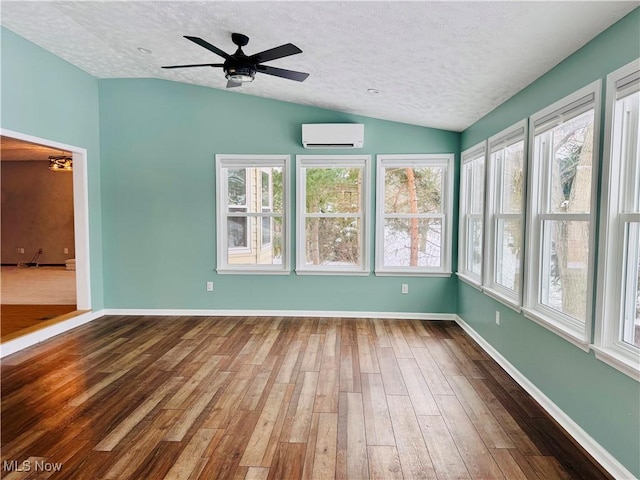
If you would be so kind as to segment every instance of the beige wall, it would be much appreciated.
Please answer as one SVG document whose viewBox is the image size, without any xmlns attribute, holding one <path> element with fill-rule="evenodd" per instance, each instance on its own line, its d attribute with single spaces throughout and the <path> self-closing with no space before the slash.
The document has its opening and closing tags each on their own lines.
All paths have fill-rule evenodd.
<svg viewBox="0 0 640 480">
<path fill-rule="evenodd" d="M 38 261 L 41 264 L 64 264 L 65 260 L 75 257 L 73 217 L 73 185 L 72 174 L 67 172 L 49 172 L 47 161 L 1 161 L 1 264 L 16 264 L 20 262 L 29 262 L 40 247 L 44 250 Z M 15 248 L 24 248 L 24 254 L 17 253 Z M 64 248 L 68 248 L 68 254 L 64 254 Z"/>
</svg>

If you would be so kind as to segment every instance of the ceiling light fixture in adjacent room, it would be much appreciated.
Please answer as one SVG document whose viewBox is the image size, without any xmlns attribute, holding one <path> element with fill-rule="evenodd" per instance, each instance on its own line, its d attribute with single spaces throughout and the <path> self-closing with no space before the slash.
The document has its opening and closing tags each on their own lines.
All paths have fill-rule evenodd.
<svg viewBox="0 0 640 480">
<path fill-rule="evenodd" d="M 72 157 L 68 156 L 64 156 L 48 156 L 49 162 L 49 170 L 54 171 L 64 171 L 71 172 L 73 169 L 73 162 Z"/>
<path fill-rule="evenodd" d="M 373 88 L 369 88 L 368 90 L 367 88 L 367 92 L 370 94 L 377 94 L 381 92 L 377 89 Z"/>
<path fill-rule="evenodd" d="M 138 47 L 138 51 L 144 54 L 151 54 L 152 52 L 151 50 L 143 47 Z"/>
</svg>

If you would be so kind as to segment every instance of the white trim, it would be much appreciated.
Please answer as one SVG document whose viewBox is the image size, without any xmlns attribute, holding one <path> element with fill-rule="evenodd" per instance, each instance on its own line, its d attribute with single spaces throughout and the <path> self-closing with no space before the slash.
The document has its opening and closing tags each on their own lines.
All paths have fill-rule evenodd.
<svg viewBox="0 0 640 480">
<path fill-rule="evenodd" d="M 456 315 L 456 321 L 474 341 L 506 371 L 528 394 L 532 396 L 549 415 L 583 448 L 608 472 L 616 479 L 635 479 L 634 475 L 628 470 L 612 455 L 548 397 L 531 381 L 512 364 L 497 350 L 477 332 L 460 317 Z"/>
<path fill-rule="evenodd" d="M 515 311 L 519 313 L 522 311 L 522 307 L 511 298 L 508 296 L 502 293 L 497 289 L 493 289 L 489 287 L 485 286 L 481 289 L 486 295 L 510 308 Z"/>
<path fill-rule="evenodd" d="M 486 186 L 485 207 L 483 285 L 487 294 L 511 308 L 519 312 L 521 308 L 524 273 L 525 215 L 526 205 L 526 181 L 528 153 L 527 143 L 528 123 L 525 118 L 488 139 L 488 152 L 486 158 Z M 500 220 L 521 222 L 519 231 L 521 240 L 520 251 L 518 262 L 520 279 L 516 290 L 509 289 L 495 281 L 498 265 L 497 254 L 498 248 L 498 224 Z M 520 213 L 509 213 L 501 212 L 499 194 L 502 194 L 505 188 L 503 184 L 503 168 L 506 163 L 506 147 L 523 142 L 522 175 L 523 180 Z M 500 163 L 495 161 L 494 155 L 502 151 Z"/>
<path fill-rule="evenodd" d="M 521 310 L 525 317 L 550 330 L 566 340 L 575 346 L 586 352 L 589 350 L 589 341 L 586 336 L 586 332 L 579 331 L 568 323 L 562 322 L 542 314 L 540 312 L 524 307 Z"/>
<path fill-rule="evenodd" d="M 596 222 L 600 131 L 601 94 L 602 80 L 597 80 L 534 114 L 529 119 L 530 123 L 528 145 L 527 205 L 525 215 L 525 258 L 523 300 L 523 311 L 526 317 L 549 329 L 583 350 L 589 349 L 593 313 L 592 302 L 594 295 Z M 544 164 L 549 152 L 541 151 L 536 159 L 536 138 L 549 132 L 559 124 L 580 115 L 589 110 L 594 110 L 593 126 L 592 165 L 590 192 L 590 208 L 588 214 L 550 214 L 545 195 L 548 190 L 548 173 Z M 589 234 L 588 252 L 586 309 L 584 322 L 576 320 L 541 303 L 541 279 L 545 274 L 540 270 L 547 267 L 543 263 L 543 220 L 575 219 L 588 222 Z M 556 111 L 560 112 L 556 120 L 544 123 L 540 129 L 533 128 L 537 120 L 548 117 Z M 589 102 L 583 102 L 579 109 L 565 111 L 567 107 L 589 97 Z M 574 324 L 580 323 L 579 332 Z"/>
<path fill-rule="evenodd" d="M 108 315 L 153 316 L 234 316 L 280 317 L 347 318 L 370 318 L 393 319 L 452 321 L 456 321 L 456 314 L 440 313 L 396 312 L 336 311 L 306 310 L 251 310 L 229 309 L 105 309 L 102 314 Z"/>
<path fill-rule="evenodd" d="M 483 286 L 479 283 L 478 283 L 476 279 L 468 276 L 460 272 L 456 272 L 456 276 L 465 283 L 479 291 L 483 291 Z"/>
<path fill-rule="evenodd" d="M 296 216 L 296 251 L 295 270 L 298 275 L 370 275 L 371 223 L 371 155 L 355 154 L 357 155 L 296 155 L 296 198 L 295 202 Z M 357 218 L 360 222 L 360 265 L 340 265 L 336 266 L 307 264 L 306 257 L 306 218 Z M 306 173 L 302 170 L 309 168 L 355 168 L 362 169 L 361 187 L 360 212 L 349 213 L 337 212 L 321 215 L 314 212 L 310 214 L 306 212 Z"/>
<path fill-rule="evenodd" d="M 484 250 L 485 222 L 484 217 L 486 189 L 487 139 L 465 150 L 461 154 L 459 201 L 458 256 L 458 273 L 466 281 L 472 285 L 482 286 L 482 282 L 484 266 Z M 467 253 L 470 246 L 468 243 L 468 220 L 472 218 L 479 220 L 482 230 L 480 237 L 480 250 L 481 254 L 479 275 L 467 269 Z M 482 203 L 480 206 L 480 213 L 470 213 L 471 207 L 470 192 L 473 186 L 470 182 L 474 179 L 467 178 L 466 165 L 477 161 L 480 161 L 482 169 Z"/>
<path fill-rule="evenodd" d="M 375 275 L 404 275 L 437 276 L 449 275 L 452 263 L 453 201 L 454 154 L 378 154 L 376 158 L 376 206 L 375 217 L 376 221 L 375 236 Z M 387 216 L 397 218 L 441 219 L 441 238 L 440 267 L 414 267 L 406 266 L 400 267 L 384 266 L 384 236 L 385 220 Z M 442 168 L 443 172 L 440 195 L 441 199 L 441 209 L 439 213 L 402 214 L 385 214 L 385 181 L 384 170 L 391 167 Z"/>
<path fill-rule="evenodd" d="M 617 87 L 618 81 L 640 70 L 639 60 L 635 60 L 607 75 L 602 178 L 601 195 L 597 301 L 595 316 L 595 331 L 593 348 L 598 359 L 636 380 L 640 382 L 640 351 L 629 345 L 623 345 L 618 336 L 622 330 L 623 304 L 623 292 L 625 264 L 625 221 L 637 216 L 625 209 L 624 201 L 632 194 L 626 191 L 630 185 L 623 180 L 633 178 L 633 170 L 628 163 L 629 158 L 621 158 L 620 145 L 614 137 L 615 104 L 619 100 Z M 615 131 L 618 135 L 617 140 L 622 140 L 622 132 Z"/>
<path fill-rule="evenodd" d="M 43 138 L 6 129 L 0 127 L 0 135 L 72 152 L 73 160 L 73 193 L 74 215 L 74 242 L 76 265 L 76 304 L 78 310 L 91 310 L 91 283 L 90 260 L 89 210 L 88 191 L 88 173 L 87 150 L 84 148 L 66 144 Z"/>
<path fill-rule="evenodd" d="M 36 331 L 0 344 L 0 359 L 37 344 L 97 319 L 105 315 L 103 309 L 95 312 L 88 312 L 46 327 Z"/>
<path fill-rule="evenodd" d="M 412 277 L 423 277 L 427 278 L 434 277 L 434 278 L 441 277 L 450 277 L 454 273 L 450 271 L 432 271 L 426 272 L 418 271 L 414 272 L 408 271 L 402 271 L 380 270 L 375 270 L 374 272 L 375 276 L 382 276 L 380 277 L 388 276 L 403 277 L 401 276 Z"/>
<path fill-rule="evenodd" d="M 284 154 L 215 154 L 216 246 L 216 272 L 223 274 L 266 274 L 287 275 L 291 273 L 291 236 L 290 232 L 291 218 L 291 156 Z M 238 265 L 228 263 L 228 233 L 226 220 L 228 216 L 262 219 L 264 217 L 282 217 L 282 246 L 283 252 L 281 264 L 246 264 Z M 269 167 L 282 169 L 283 195 L 283 209 L 282 213 L 268 212 L 250 212 L 251 188 L 257 188 L 257 186 L 250 187 L 250 178 L 246 178 L 247 198 L 247 211 L 228 213 L 228 184 L 222 177 L 222 169 L 264 169 Z M 233 248 L 234 252 L 251 253 L 253 240 L 251 222 L 247 219 L 247 247 Z M 256 245 L 262 246 L 261 224 L 256 225 Z M 261 196 L 261 191 L 255 193 Z M 262 209 L 260 200 L 260 210 Z"/>
</svg>

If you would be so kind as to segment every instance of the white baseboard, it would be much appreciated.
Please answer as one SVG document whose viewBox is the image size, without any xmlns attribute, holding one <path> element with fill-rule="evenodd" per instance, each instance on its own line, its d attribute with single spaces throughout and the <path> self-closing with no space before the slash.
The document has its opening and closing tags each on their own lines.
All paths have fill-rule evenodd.
<svg viewBox="0 0 640 480">
<path fill-rule="evenodd" d="M 100 310 L 94 312 L 90 312 L 78 315 L 69 319 L 46 327 L 28 334 L 0 344 L 0 358 L 7 356 L 29 347 L 65 332 L 104 316 L 104 312 Z"/>
<path fill-rule="evenodd" d="M 637 478 L 630 472 L 601 445 L 585 431 L 568 415 L 549 398 L 478 333 L 460 317 L 456 315 L 455 320 L 483 349 L 489 355 L 525 390 L 532 396 L 553 419 L 557 422 L 604 468 L 615 478 L 619 480 L 631 480 Z"/>
<path fill-rule="evenodd" d="M 102 314 L 107 315 L 155 316 L 247 316 L 270 317 L 312 317 L 343 318 L 373 318 L 396 319 L 438 320 L 456 321 L 456 314 L 428 313 L 402 312 L 371 312 L 349 311 L 318 311 L 296 310 L 232 310 L 186 309 L 105 309 Z"/>
</svg>

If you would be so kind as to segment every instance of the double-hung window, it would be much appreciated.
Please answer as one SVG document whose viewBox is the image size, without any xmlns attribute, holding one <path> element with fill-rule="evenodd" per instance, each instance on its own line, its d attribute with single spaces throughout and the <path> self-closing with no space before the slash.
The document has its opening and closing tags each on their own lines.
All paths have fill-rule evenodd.
<svg viewBox="0 0 640 480">
<path fill-rule="evenodd" d="M 366 155 L 299 155 L 297 159 L 297 273 L 330 274 L 360 274 L 364 275 L 369 273 L 369 251 L 370 237 L 369 233 L 370 189 L 370 156 Z"/>
<path fill-rule="evenodd" d="M 451 274 L 451 260 L 453 155 L 428 155 L 377 155 L 377 218 L 376 241 L 376 274 Z"/>
<path fill-rule="evenodd" d="M 519 308 L 521 304 L 521 297 L 523 262 L 523 247 L 525 195 L 524 183 L 526 168 L 526 153 L 525 144 L 527 125 L 526 119 L 488 139 L 487 191 L 486 202 L 485 242 L 484 291 L 512 307 Z"/>
<path fill-rule="evenodd" d="M 594 213 L 598 150 L 597 140 L 601 81 L 597 81 L 532 116 L 530 120 L 530 165 L 528 211 L 525 315 L 552 330 L 586 351 L 590 338 L 594 267 L 593 263 L 595 230 Z"/>
<path fill-rule="evenodd" d="M 222 273 L 289 273 L 288 209 L 289 193 L 288 173 L 290 160 L 288 155 L 234 155 L 220 154 L 216 156 L 217 228 L 217 272 Z"/>
<path fill-rule="evenodd" d="M 480 286 L 482 282 L 483 242 L 483 223 L 485 172 L 486 142 L 482 142 L 462 152 L 462 160 L 460 194 L 459 244 L 458 267 L 458 276 L 468 282 Z"/>
<path fill-rule="evenodd" d="M 640 99 L 640 61 L 636 60 L 612 73 L 607 77 L 607 99 L 601 215 L 598 298 L 594 348 L 597 357 L 633 377 L 640 380 L 640 144 L 639 121 Z"/>
</svg>

